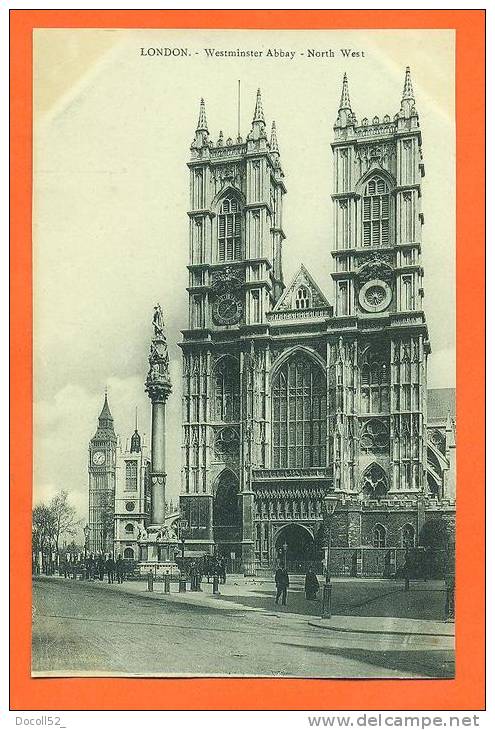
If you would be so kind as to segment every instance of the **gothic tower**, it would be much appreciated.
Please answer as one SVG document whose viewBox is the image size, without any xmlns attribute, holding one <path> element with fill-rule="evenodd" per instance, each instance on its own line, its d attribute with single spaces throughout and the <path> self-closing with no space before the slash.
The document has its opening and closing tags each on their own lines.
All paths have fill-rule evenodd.
<svg viewBox="0 0 495 730">
<path fill-rule="evenodd" d="M 235 552 L 242 542 L 242 557 L 247 560 L 252 553 L 253 540 L 250 466 L 262 460 L 266 447 L 266 399 L 254 399 L 253 391 L 266 391 L 267 347 L 257 343 L 267 329 L 267 313 L 272 310 L 283 289 L 282 260 L 283 231 L 282 224 L 282 197 L 286 193 L 274 122 L 268 138 L 261 96 L 258 89 L 251 128 L 245 140 L 240 137 L 225 139 L 221 131 L 215 144 L 210 137 L 203 99 L 188 165 L 190 172 L 189 246 L 189 329 L 183 332 L 183 476 L 181 506 L 189 524 L 188 541 L 212 551 L 214 541 Z"/>
<path fill-rule="evenodd" d="M 105 393 L 104 403 L 98 421 L 98 426 L 95 434 L 89 444 L 89 461 L 88 465 L 89 479 L 89 551 L 95 553 L 113 553 L 115 481 L 117 439 L 114 429 L 114 425 L 108 402 L 107 394 Z"/>
<path fill-rule="evenodd" d="M 332 414 L 329 429 L 333 435 L 330 453 L 335 491 L 344 493 L 362 492 L 364 498 L 420 496 L 426 489 L 426 364 L 430 348 L 422 299 L 421 233 L 423 221 L 421 207 L 421 179 L 424 174 L 421 133 L 409 68 L 407 68 L 400 109 L 394 117 L 363 119 L 359 124 L 352 109 L 347 78 L 345 74 L 332 146 L 334 161 L 334 239 L 332 255 L 334 260 L 335 316 L 333 327 L 338 336 L 330 345 L 330 373 L 329 392 Z"/>
</svg>

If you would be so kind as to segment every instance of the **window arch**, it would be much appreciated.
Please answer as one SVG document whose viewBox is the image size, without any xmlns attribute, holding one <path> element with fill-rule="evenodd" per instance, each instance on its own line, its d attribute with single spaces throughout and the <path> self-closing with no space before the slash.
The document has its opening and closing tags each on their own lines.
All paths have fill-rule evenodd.
<svg viewBox="0 0 495 730">
<path fill-rule="evenodd" d="M 365 353 L 362 361 L 361 370 L 361 399 L 362 413 L 382 413 L 387 411 L 389 407 L 389 365 L 386 350 L 370 348 Z"/>
<path fill-rule="evenodd" d="M 321 368 L 305 355 L 299 354 L 285 362 L 275 376 L 272 388 L 273 414 L 272 454 L 274 468 L 323 466 L 326 462 L 326 382 L 325 375 Z"/>
<path fill-rule="evenodd" d="M 213 417 L 215 421 L 232 422 L 239 421 L 240 407 L 240 387 L 239 366 L 237 361 L 232 357 L 223 357 L 217 363 L 213 372 L 213 386 L 214 390 L 213 407 Z"/>
<path fill-rule="evenodd" d="M 242 257 L 241 232 L 241 206 L 239 202 L 233 195 L 229 195 L 221 201 L 218 217 L 218 247 L 217 251 L 218 261 L 228 261 L 237 260 Z"/>
<path fill-rule="evenodd" d="M 413 525 L 408 523 L 403 526 L 402 531 L 401 539 L 402 547 L 407 548 L 414 547 L 415 543 L 415 530 Z"/>
<path fill-rule="evenodd" d="M 379 523 L 374 526 L 373 533 L 373 546 L 375 547 L 382 548 L 386 547 L 386 528 L 381 524 Z"/>
<path fill-rule="evenodd" d="M 125 530 L 126 534 L 133 534 L 134 532 L 134 525 L 131 523 L 129 523 L 125 525 Z"/>
<path fill-rule="evenodd" d="M 124 551 L 123 555 L 124 559 L 134 559 L 134 552 L 132 548 L 130 547 L 128 547 L 124 549 Z"/>
<path fill-rule="evenodd" d="M 375 247 L 388 246 L 390 241 L 390 210 L 391 206 L 390 199 L 390 188 L 388 182 L 381 176 L 375 175 L 366 183 L 362 200 L 362 242 L 364 247 Z"/>
<path fill-rule="evenodd" d="M 385 496 L 388 490 L 388 484 L 386 475 L 383 469 L 378 464 L 374 463 L 367 468 L 363 476 L 362 485 L 363 493 L 370 498 L 375 499 Z"/>
<path fill-rule="evenodd" d="M 311 296 L 309 291 L 307 287 L 301 284 L 296 291 L 295 295 L 294 308 L 297 309 L 306 309 L 310 308 L 311 304 Z"/>
<path fill-rule="evenodd" d="M 234 473 L 229 470 L 224 470 L 221 474 L 218 480 L 213 503 L 213 524 L 216 526 L 232 526 L 240 524 L 241 517 L 238 502 L 238 495 L 239 487 L 238 480 Z"/>
</svg>

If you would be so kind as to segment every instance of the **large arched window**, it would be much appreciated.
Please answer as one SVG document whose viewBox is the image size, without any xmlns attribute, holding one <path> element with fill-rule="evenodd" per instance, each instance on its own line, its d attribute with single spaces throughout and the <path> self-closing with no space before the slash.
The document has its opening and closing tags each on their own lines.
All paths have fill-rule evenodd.
<svg viewBox="0 0 495 730">
<path fill-rule="evenodd" d="M 273 404 L 273 468 L 323 466 L 326 462 L 326 382 L 323 370 L 309 358 L 303 355 L 297 355 L 284 364 L 274 378 L 272 394 Z"/>
<path fill-rule="evenodd" d="M 390 237 L 390 189 L 388 184 L 385 179 L 379 176 L 373 176 L 368 182 L 365 187 L 362 202 L 363 242 L 363 246 L 368 247 L 377 247 L 389 245 Z"/>
<path fill-rule="evenodd" d="M 213 417 L 215 421 L 230 422 L 234 422 L 239 421 L 240 405 L 240 395 L 239 366 L 236 359 L 228 356 L 220 359 L 216 365 L 213 372 L 213 386 L 214 390 L 213 405 Z"/>
<path fill-rule="evenodd" d="M 370 348 L 364 354 L 361 367 L 361 397 L 362 413 L 382 413 L 387 411 L 389 407 L 389 367 L 388 358 L 386 350 Z"/>
<path fill-rule="evenodd" d="M 241 205 L 234 196 L 230 196 L 223 199 L 220 205 L 220 210 L 218 216 L 218 261 L 228 261 L 237 260 L 242 257 L 241 234 Z"/>
</svg>

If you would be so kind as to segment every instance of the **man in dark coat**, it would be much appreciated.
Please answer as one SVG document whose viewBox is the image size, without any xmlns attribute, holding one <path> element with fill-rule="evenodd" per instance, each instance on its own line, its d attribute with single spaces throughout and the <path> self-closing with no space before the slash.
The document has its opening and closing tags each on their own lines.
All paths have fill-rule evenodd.
<svg viewBox="0 0 495 730">
<path fill-rule="evenodd" d="M 117 583 L 123 583 L 124 577 L 124 562 L 121 555 L 119 554 L 116 561 L 115 566 L 116 577 Z"/>
<path fill-rule="evenodd" d="M 105 563 L 104 556 L 100 553 L 97 560 L 97 567 L 98 577 L 100 581 L 103 581 L 104 577 L 105 567 Z"/>
<path fill-rule="evenodd" d="M 106 565 L 105 565 L 108 577 L 108 582 L 109 584 L 114 582 L 115 564 L 115 562 L 112 555 L 110 553 L 106 561 Z"/>
<path fill-rule="evenodd" d="M 276 596 L 275 603 L 278 604 L 280 598 L 284 607 L 287 603 L 287 593 L 289 585 L 289 577 L 287 571 L 284 567 L 280 566 L 277 570 L 275 574 L 275 582 L 277 591 Z"/>
<path fill-rule="evenodd" d="M 309 568 L 306 574 L 305 579 L 305 594 L 307 600 L 316 600 L 319 589 L 319 583 L 316 575 L 313 569 Z"/>
</svg>

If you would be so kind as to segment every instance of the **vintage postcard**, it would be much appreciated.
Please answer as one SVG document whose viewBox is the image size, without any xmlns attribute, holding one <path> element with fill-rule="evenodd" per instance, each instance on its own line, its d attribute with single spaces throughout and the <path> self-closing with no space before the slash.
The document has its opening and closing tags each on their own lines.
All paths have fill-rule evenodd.
<svg viewBox="0 0 495 730">
<path fill-rule="evenodd" d="M 280 709 L 282 686 L 301 687 L 285 709 L 303 709 L 324 680 L 386 680 L 360 683 L 360 702 L 380 707 L 371 687 L 396 687 L 411 708 L 451 707 L 468 680 L 466 646 L 472 646 L 471 667 L 481 692 L 482 534 L 476 527 L 482 515 L 482 413 L 472 411 L 482 390 L 480 282 L 471 278 L 471 300 L 466 300 L 468 271 L 483 271 L 482 233 L 473 203 L 473 180 L 481 175 L 476 135 L 468 137 L 468 93 L 480 94 L 467 76 L 466 13 L 455 23 L 427 11 L 404 28 L 384 12 L 380 22 L 336 12 L 306 30 L 292 13 L 257 26 L 218 13 L 194 28 L 170 15 L 107 12 L 71 24 L 69 14 L 32 24 L 22 37 L 33 54 L 19 83 L 32 83 L 32 105 L 16 112 L 32 130 L 30 254 L 15 270 L 33 273 L 24 290 L 32 308 L 32 372 L 32 406 L 32 487 L 13 469 L 27 530 L 12 593 L 33 588 L 18 680 L 41 709 L 58 694 L 68 708 L 78 708 L 68 686 L 86 688 L 88 707 L 142 709 L 229 708 L 220 686 L 230 683 L 234 708 Z M 339 682 L 337 706 L 355 707 L 351 682 Z M 171 677 L 177 690 L 172 698 L 163 688 Z"/>
<path fill-rule="evenodd" d="M 454 575 L 456 468 L 455 327 L 455 200 L 454 33 L 450 31 L 353 32 L 145 31 L 40 29 L 34 32 L 34 302 L 35 471 L 33 521 L 33 674 L 38 675 L 221 675 L 325 677 L 452 677 L 454 673 Z"/>
</svg>

